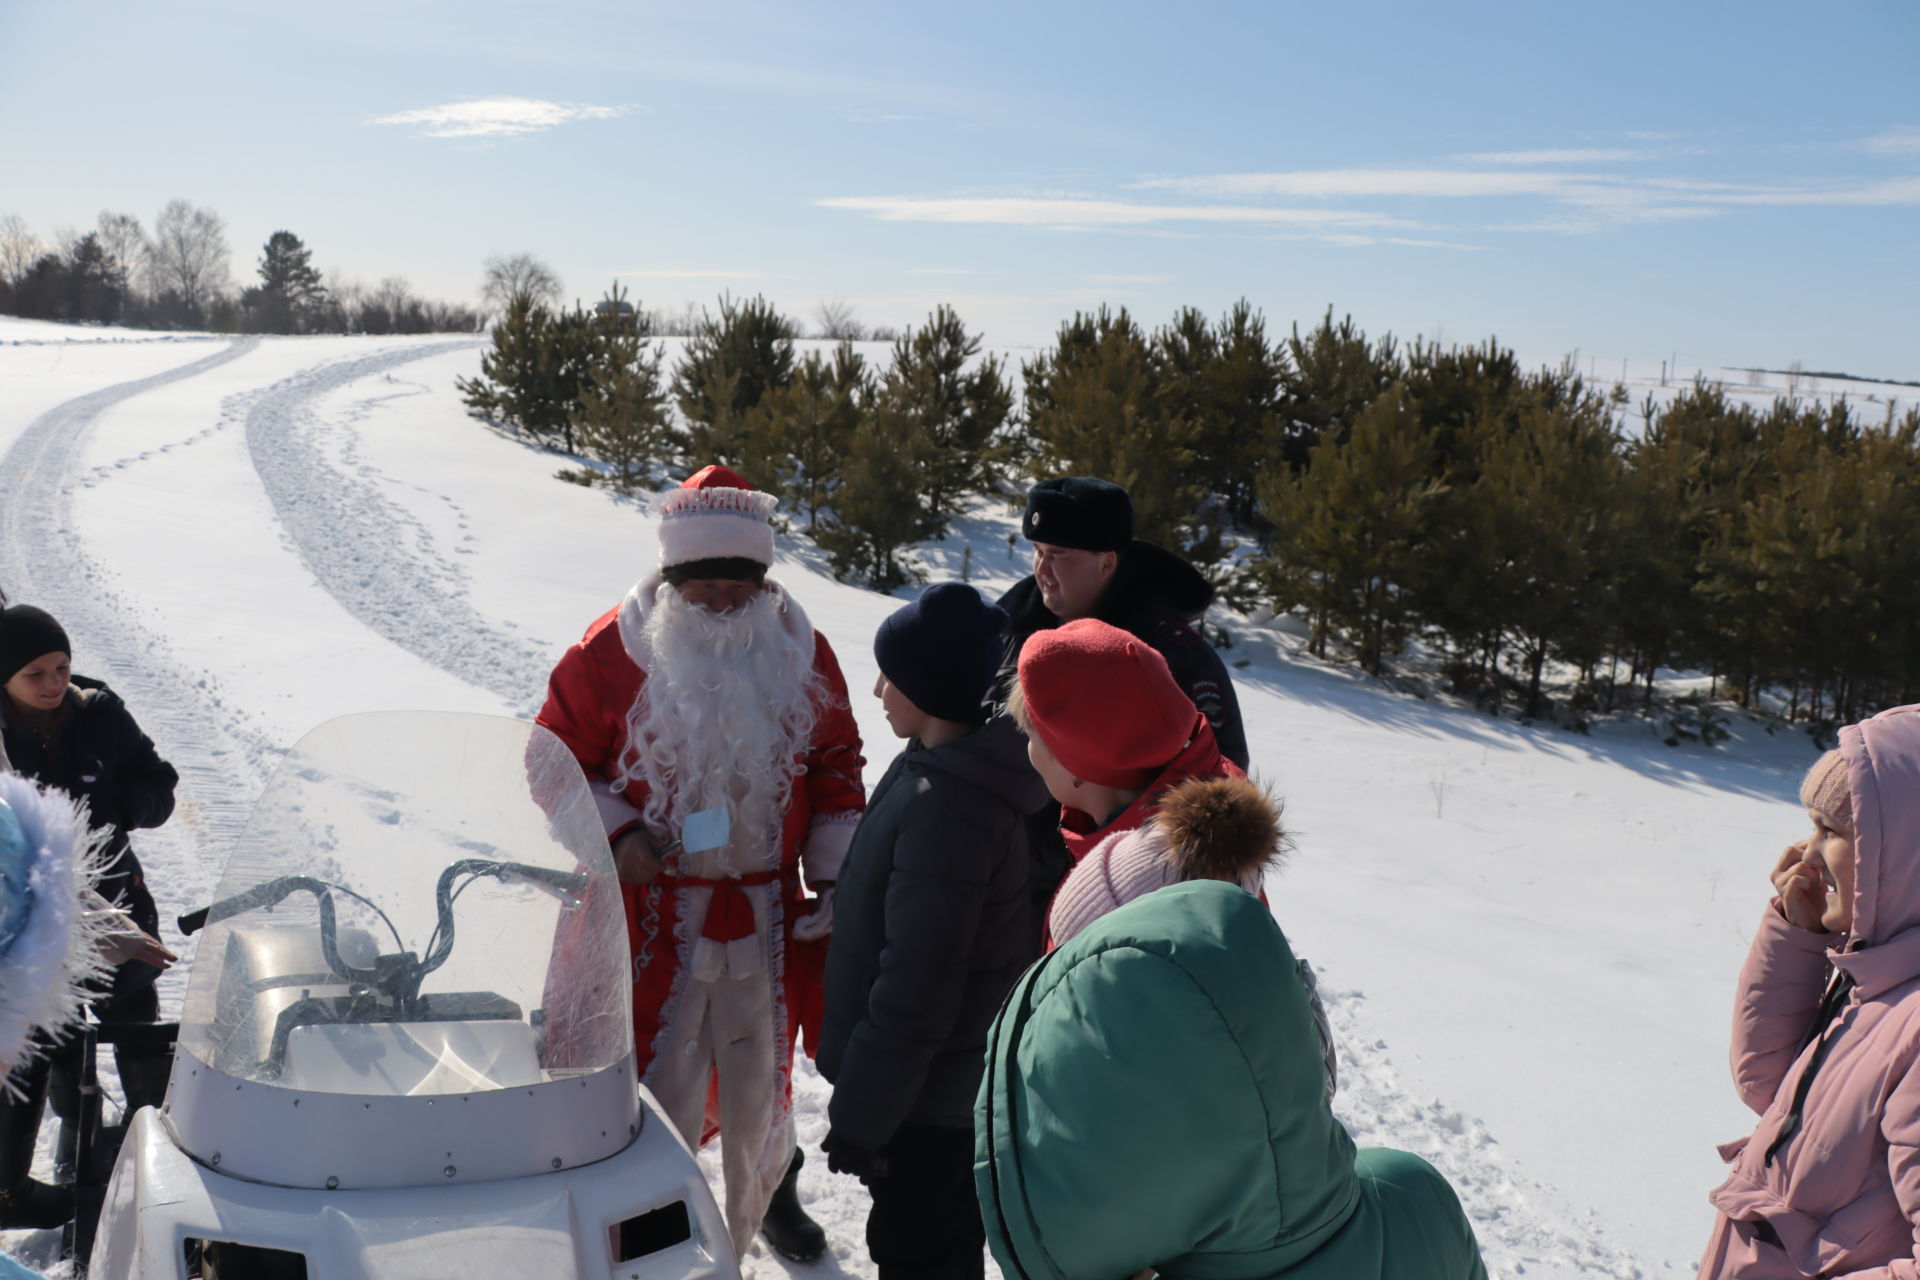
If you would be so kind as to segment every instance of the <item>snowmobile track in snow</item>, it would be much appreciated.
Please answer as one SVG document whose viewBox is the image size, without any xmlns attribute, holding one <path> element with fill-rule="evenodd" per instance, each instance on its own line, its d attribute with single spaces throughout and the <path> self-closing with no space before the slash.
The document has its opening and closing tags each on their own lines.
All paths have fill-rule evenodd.
<svg viewBox="0 0 1920 1280">
<path fill-rule="evenodd" d="M 114 591 L 114 570 L 92 558 L 77 531 L 72 508 L 81 478 L 81 455 L 101 413 L 147 392 L 198 376 L 251 353 L 259 341 L 249 338 L 167 372 L 103 388 L 53 407 L 33 422 L 0 461 L 0 583 L 14 602 L 40 605 L 56 616 L 75 642 L 75 667 L 112 685 L 182 778 L 174 820 L 137 838 L 164 921 L 172 910 L 200 905 L 213 892 L 219 865 L 213 851 L 241 828 L 278 749 L 220 700 L 194 667 L 175 658 Z M 184 965 L 161 979 L 162 996 L 170 994 L 184 972 Z"/>
<path fill-rule="evenodd" d="M 469 340 L 390 350 L 305 370 L 263 391 L 246 412 L 246 438 L 255 470 L 291 545 L 319 582 L 350 614 L 381 637 L 461 680 L 500 696 L 515 712 L 530 714 L 541 695 L 552 658 L 546 647 L 503 629 L 477 612 L 469 601 L 465 571 L 439 553 L 419 520 L 379 491 L 376 471 L 364 468 L 357 477 L 330 460 L 318 440 L 328 425 L 315 410 L 316 401 L 351 384 L 418 360 L 477 345 Z"/>
</svg>

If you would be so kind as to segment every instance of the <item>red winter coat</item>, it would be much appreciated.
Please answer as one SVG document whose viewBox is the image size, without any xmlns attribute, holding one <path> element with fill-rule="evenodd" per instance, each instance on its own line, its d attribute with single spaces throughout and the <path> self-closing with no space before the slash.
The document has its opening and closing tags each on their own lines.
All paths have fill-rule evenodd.
<svg viewBox="0 0 1920 1280">
<path fill-rule="evenodd" d="M 810 883 L 834 880 L 864 803 L 861 744 L 842 673 L 830 646 L 779 587 L 767 584 L 782 596 L 790 626 L 812 632 L 822 691 L 809 747 L 802 755 L 784 821 L 779 877 L 787 931 L 784 954 L 784 1057 L 790 1057 L 793 1034 L 804 1027 L 809 1053 L 817 1044 L 826 938 L 810 943 L 791 938 L 791 924 L 814 909 L 801 893 L 802 871 Z M 612 782 L 627 741 L 627 716 L 646 678 L 623 642 L 618 615 L 635 598 L 651 599 L 654 578 L 592 624 L 581 641 L 568 649 L 550 676 L 547 700 L 535 720 L 560 738 L 578 760 L 593 791 L 610 839 L 637 821 L 649 789 L 641 780 L 620 787 Z M 683 956 L 676 945 L 679 898 L 670 875 L 646 885 L 622 884 L 632 954 L 634 1030 L 638 1070 L 644 1078 L 659 1034 L 668 1022 Z M 753 933 L 752 909 L 743 894 L 720 889 L 713 894 L 702 935 L 724 942 Z"/>
</svg>

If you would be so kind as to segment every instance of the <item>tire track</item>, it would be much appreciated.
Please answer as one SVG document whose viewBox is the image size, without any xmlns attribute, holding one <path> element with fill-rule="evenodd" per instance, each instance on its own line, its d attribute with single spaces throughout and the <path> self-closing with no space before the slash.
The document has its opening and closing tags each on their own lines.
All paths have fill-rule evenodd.
<svg viewBox="0 0 1920 1280">
<path fill-rule="evenodd" d="M 181 776 L 175 816 L 167 825 L 136 838 L 165 922 L 175 911 L 200 904 L 214 890 L 220 863 L 211 855 L 240 830 L 280 747 L 251 728 L 242 714 L 224 703 L 203 670 L 178 659 L 164 639 L 143 626 L 113 584 L 116 574 L 89 553 L 74 521 L 74 497 L 81 486 L 81 457 L 102 413 L 144 393 L 201 375 L 253 352 L 259 340 L 248 338 L 168 372 L 103 388 L 58 405 L 35 420 L 0 461 L 0 583 L 14 601 L 40 605 L 54 614 L 75 640 L 77 668 L 112 685 Z M 161 979 L 162 996 L 173 1004 L 186 967 L 181 965 Z"/>
<path fill-rule="evenodd" d="M 455 677 L 502 698 L 515 712 L 531 712 L 543 690 L 551 659 L 548 649 L 487 619 L 470 604 L 466 570 L 440 552 L 422 521 L 382 493 L 373 475 L 351 474 L 329 458 L 319 442 L 329 425 L 317 412 L 316 401 L 353 383 L 418 360 L 479 344 L 469 340 L 381 352 L 305 370 L 265 390 L 246 412 L 246 438 L 257 476 L 293 548 L 318 581 L 352 616 L 385 639 Z"/>
</svg>

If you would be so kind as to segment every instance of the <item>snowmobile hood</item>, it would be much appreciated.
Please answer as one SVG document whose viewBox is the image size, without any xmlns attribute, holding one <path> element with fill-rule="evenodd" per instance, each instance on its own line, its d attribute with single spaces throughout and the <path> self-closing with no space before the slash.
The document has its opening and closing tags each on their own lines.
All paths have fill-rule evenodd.
<svg viewBox="0 0 1920 1280">
<path fill-rule="evenodd" d="M 1010 717 L 1000 716 L 974 732 L 941 746 L 916 750 L 908 758 L 908 767 L 925 772 L 944 772 L 997 796 L 1003 796 L 1023 813 L 1037 810 L 1049 801 L 1045 784 L 1033 769 L 1027 755 L 1026 740 Z"/>
<path fill-rule="evenodd" d="M 1262 903 L 1233 885 L 1196 881 L 1151 893 L 1104 916 L 1021 978 L 992 1029 L 976 1120 L 976 1180 L 992 1251 L 1009 1280 L 1062 1280 L 1127 1275 L 1147 1264 L 1171 1278 L 1250 1280 L 1286 1272 L 1339 1236 L 1362 1202 L 1351 1139 L 1330 1113 L 1313 1019 L 1287 941 Z"/>
<path fill-rule="evenodd" d="M 1920 704 L 1894 708 L 1839 731 L 1840 746 L 1846 761 L 1854 822 L 1857 865 L 1852 937 L 1853 951 L 1839 958 L 1842 967 L 1878 969 L 1892 957 L 1871 961 L 1862 956 L 1920 925 Z M 1920 973 L 1920 946 L 1900 948 L 1915 954 L 1895 981 Z M 1867 974 L 1855 973 L 1866 987 Z"/>
</svg>

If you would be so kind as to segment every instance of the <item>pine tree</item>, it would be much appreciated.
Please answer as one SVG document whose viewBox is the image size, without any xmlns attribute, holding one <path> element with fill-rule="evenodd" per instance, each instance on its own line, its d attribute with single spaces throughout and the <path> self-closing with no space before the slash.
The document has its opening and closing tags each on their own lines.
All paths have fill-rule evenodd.
<svg viewBox="0 0 1920 1280">
<path fill-rule="evenodd" d="M 924 326 L 905 333 L 894 344 L 891 363 L 882 376 L 875 394 L 891 420 L 906 424 L 925 437 L 932 450 L 925 473 L 919 479 L 929 517 L 937 523 L 936 536 L 973 495 L 991 491 L 1006 453 L 999 440 L 1012 406 L 1012 391 L 1003 378 L 1001 361 L 991 357 L 975 362 L 982 342 L 978 334 L 969 334 L 957 313 L 943 304 L 934 311 Z"/>
<path fill-rule="evenodd" d="M 1152 344 L 1124 309 L 1113 313 L 1104 307 L 1094 315 L 1079 314 L 1061 328 L 1055 348 L 1024 364 L 1026 418 L 1036 451 L 1036 466 L 1047 475 L 1095 475 L 1127 488 L 1134 502 L 1136 535 L 1185 552 L 1192 544 L 1193 516 L 1204 495 L 1189 481 L 1196 447 L 1194 424 L 1168 418 L 1161 396 L 1161 370 Z"/>
<path fill-rule="evenodd" d="M 686 428 L 683 449 L 696 466 L 717 461 L 744 468 L 747 454 L 764 455 L 767 451 L 746 438 L 757 422 L 751 413 L 768 391 L 788 383 L 794 366 L 794 325 L 761 296 L 740 303 L 725 295 L 718 302 L 718 315 L 704 315 L 673 374 L 673 392 Z"/>
<path fill-rule="evenodd" d="M 1422 571 L 1421 552 L 1442 482 L 1433 475 L 1433 439 L 1402 388 L 1395 386 L 1358 414 L 1345 442 L 1324 438 L 1312 452 L 1309 466 L 1297 474 L 1275 468 L 1261 477 L 1262 513 L 1274 526 L 1266 563 L 1276 608 L 1306 607 L 1314 618 L 1309 647 L 1324 657 L 1331 634 L 1344 634 L 1369 672 L 1380 675 L 1386 655 L 1400 648 L 1413 622 L 1411 587 Z"/>
<path fill-rule="evenodd" d="M 1341 441 L 1359 412 L 1383 392 L 1401 373 L 1396 341 L 1390 335 L 1371 344 L 1347 316 L 1334 326 L 1330 306 L 1319 326 L 1302 337 L 1296 325 L 1286 345 L 1290 363 L 1281 410 L 1284 422 L 1279 443 L 1282 458 L 1293 467 L 1306 466 L 1312 447 L 1328 434 Z"/>
<path fill-rule="evenodd" d="M 612 484 L 625 495 L 646 484 L 655 465 L 665 461 L 671 446 L 670 425 L 660 353 L 651 347 L 641 325 L 623 316 L 618 304 L 625 302 L 623 291 L 616 285 L 606 299 L 614 305 L 595 317 L 600 339 L 585 387 L 571 418 L 580 448 L 610 464 Z"/>
<path fill-rule="evenodd" d="M 830 362 L 815 351 L 806 356 L 787 385 L 767 393 L 756 411 L 771 420 L 762 433 L 780 440 L 785 454 L 779 482 L 784 496 L 805 511 L 809 536 L 817 533 L 820 513 L 832 500 L 839 487 L 841 468 L 854 436 L 864 419 L 872 392 L 872 379 L 862 355 L 848 342 L 839 343 Z"/>
<path fill-rule="evenodd" d="M 821 517 L 815 541 L 827 552 L 837 577 L 858 579 L 879 590 L 891 590 L 918 577 L 898 556 L 905 547 L 932 536 L 940 524 L 929 508 L 919 480 L 936 462 L 936 447 L 919 423 L 886 406 L 876 406 L 853 433 L 843 460 L 830 514 Z"/>
<path fill-rule="evenodd" d="M 281 229 L 273 233 L 265 244 L 258 270 L 262 285 L 247 298 L 260 315 L 256 326 L 270 332 L 304 332 L 313 313 L 325 305 L 326 293 L 319 271 L 311 265 L 311 252 L 295 234 Z"/>
</svg>

